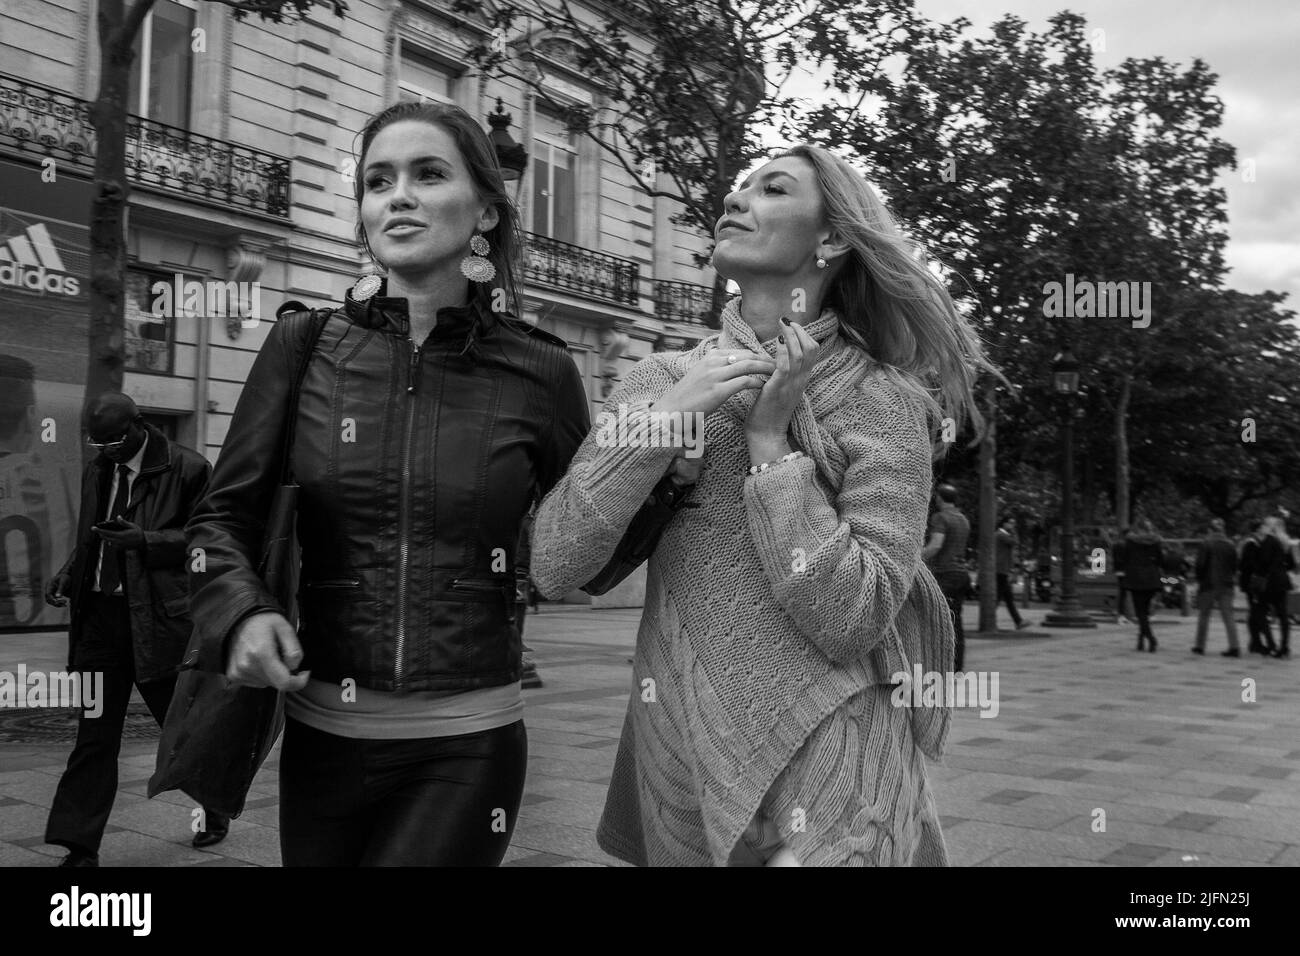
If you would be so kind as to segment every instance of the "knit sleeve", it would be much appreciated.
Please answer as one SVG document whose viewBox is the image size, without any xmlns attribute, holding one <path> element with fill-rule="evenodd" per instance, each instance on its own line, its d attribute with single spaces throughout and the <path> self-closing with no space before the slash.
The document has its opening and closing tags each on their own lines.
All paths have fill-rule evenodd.
<svg viewBox="0 0 1300 956">
<path fill-rule="evenodd" d="M 670 443 L 656 443 L 653 433 L 645 432 L 638 441 L 636 423 L 648 405 L 662 397 L 675 383 L 658 354 L 641 360 L 629 373 L 624 383 L 613 392 L 572 460 L 568 470 L 543 501 L 538 510 L 533 532 L 532 571 L 534 584 L 546 598 L 558 598 L 590 581 L 609 561 L 634 516 L 671 465 L 676 451 Z"/>
<path fill-rule="evenodd" d="M 866 655 L 882 639 L 905 602 L 920 564 L 932 470 L 929 438 L 923 409 L 898 387 L 877 373 L 861 385 L 861 399 L 843 412 L 837 439 L 849 459 L 840 490 L 830 501 L 815 480 L 815 463 L 805 456 L 745 479 L 744 496 L 750 530 L 774 595 L 804 635 L 835 663 L 843 664 Z"/>
</svg>

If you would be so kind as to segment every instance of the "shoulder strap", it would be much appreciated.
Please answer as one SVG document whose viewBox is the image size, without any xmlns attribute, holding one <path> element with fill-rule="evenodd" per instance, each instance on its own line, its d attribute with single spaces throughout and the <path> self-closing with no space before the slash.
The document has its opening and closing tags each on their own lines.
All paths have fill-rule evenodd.
<svg viewBox="0 0 1300 956">
<path fill-rule="evenodd" d="M 281 459 L 283 463 L 281 479 L 281 484 L 293 484 L 293 478 L 291 457 L 297 426 L 299 398 L 302 384 L 317 342 L 331 313 L 330 309 L 313 309 L 308 312 L 308 317 L 305 323 L 306 331 L 298 355 L 298 362 L 287 404 L 287 421 Z M 290 321 L 289 315 L 285 315 L 279 320 Z"/>
</svg>

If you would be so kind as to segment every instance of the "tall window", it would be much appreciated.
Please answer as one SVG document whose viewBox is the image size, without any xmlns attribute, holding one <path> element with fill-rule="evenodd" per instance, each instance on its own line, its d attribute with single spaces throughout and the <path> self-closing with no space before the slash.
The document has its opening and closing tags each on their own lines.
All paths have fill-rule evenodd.
<svg viewBox="0 0 1300 956">
<path fill-rule="evenodd" d="M 458 71 L 410 49 L 403 42 L 399 83 L 399 98 L 403 101 L 435 101 L 454 105 Z"/>
<path fill-rule="evenodd" d="M 538 108 L 535 113 L 532 157 L 533 163 L 532 232 L 570 243 L 577 243 L 576 216 L 576 182 L 578 157 L 573 135 L 568 132 L 562 118 Z"/>
<path fill-rule="evenodd" d="M 192 34 L 195 24 L 195 0 L 160 0 L 146 17 L 136 38 L 128 99 L 128 112 L 177 127 L 189 129 L 193 65 Z"/>
<path fill-rule="evenodd" d="M 151 290 L 158 281 L 174 288 L 174 274 L 133 269 L 129 269 L 126 275 L 125 332 L 125 368 L 134 371 L 167 374 L 174 372 L 174 335 L 176 316 L 182 312 L 182 304 L 174 304 L 168 315 L 165 310 L 155 310 L 153 306 L 158 297 Z M 163 315 L 154 315 L 155 311 L 164 311 Z"/>
</svg>

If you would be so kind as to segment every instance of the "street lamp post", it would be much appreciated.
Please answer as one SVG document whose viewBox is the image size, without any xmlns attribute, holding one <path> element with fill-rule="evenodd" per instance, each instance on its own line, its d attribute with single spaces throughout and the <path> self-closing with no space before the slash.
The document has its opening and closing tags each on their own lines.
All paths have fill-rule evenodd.
<svg viewBox="0 0 1300 956">
<path fill-rule="evenodd" d="M 504 182 L 515 182 L 515 198 L 517 199 L 528 157 L 525 147 L 515 142 L 507 131 L 512 121 L 512 115 L 505 112 L 502 98 L 498 97 L 496 103 L 497 109 L 487 117 L 491 130 L 489 137 L 498 159 Z"/>
<path fill-rule="evenodd" d="M 1048 627 L 1069 628 L 1093 628 L 1097 624 L 1083 609 L 1076 596 L 1075 585 L 1073 492 L 1073 424 L 1076 401 L 1079 389 L 1079 366 L 1067 345 L 1055 358 L 1052 365 L 1053 388 L 1064 408 L 1062 429 L 1063 449 L 1062 480 L 1061 586 L 1059 597 L 1053 611 L 1044 618 L 1043 625 Z"/>
</svg>

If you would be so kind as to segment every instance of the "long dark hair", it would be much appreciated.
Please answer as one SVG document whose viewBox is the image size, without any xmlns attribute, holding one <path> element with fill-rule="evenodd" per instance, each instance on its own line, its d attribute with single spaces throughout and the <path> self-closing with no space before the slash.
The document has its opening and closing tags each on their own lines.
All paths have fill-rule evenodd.
<svg viewBox="0 0 1300 956">
<path fill-rule="evenodd" d="M 358 215 L 356 229 L 357 240 L 371 258 L 378 263 L 368 242 L 360 212 L 365 189 L 363 171 L 367 152 L 375 136 L 389 124 L 406 120 L 418 120 L 438 126 L 450 135 L 461 153 L 479 196 L 498 211 L 498 223 L 484 234 L 491 247 L 487 257 L 496 268 L 496 279 L 491 283 L 471 283 L 483 309 L 491 313 L 494 287 L 505 290 L 507 308 L 516 315 L 520 315 L 519 298 L 516 278 L 522 246 L 519 215 L 515 205 L 507 193 L 498 159 L 486 133 L 473 117 L 460 107 L 436 102 L 401 102 L 389 106 L 369 118 L 361 130 L 354 186 Z"/>
</svg>

